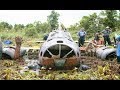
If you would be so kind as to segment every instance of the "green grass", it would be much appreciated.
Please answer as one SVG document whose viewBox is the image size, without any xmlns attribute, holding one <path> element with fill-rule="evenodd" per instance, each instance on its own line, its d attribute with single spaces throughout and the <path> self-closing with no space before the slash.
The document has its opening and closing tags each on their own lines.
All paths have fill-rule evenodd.
<svg viewBox="0 0 120 90">
<path fill-rule="evenodd" d="M 27 45 L 27 42 L 31 41 L 35 42 L 33 41 L 39 41 L 43 40 L 43 38 L 46 33 L 37 33 L 37 37 L 33 37 L 29 36 L 29 37 L 25 35 L 25 31 L 17 31 L 17 32 L 13 30 L 8 31 L 4 30 L 3 29 L 0 33 L 1 33 L 0 36 L 2 40 L 2 41 L 7 40 L 11 40 L 13 43 L 14 45 L 14 39 L 16 36 L 20 36 L 24 39 L 23 40 L 24 45 Z M 77 31 L 70 31 L 71 37 L 72 35 L 73 40 L 76 40 L 74 41 L 78 40 Z M 119 36 L 120 32 L 120 31 L 117 30 L 117 31 L 111 33 L 110 36 L 110 37 L 113 42 L 113 38 L 115 34 L 118 34 Z M 94 37 L 88 38 L 89 36 L 88 35 L 90 34 L 87 34 L 86 39 L 86 41 L 90 41 L 93 40 Z"/>
</svg>

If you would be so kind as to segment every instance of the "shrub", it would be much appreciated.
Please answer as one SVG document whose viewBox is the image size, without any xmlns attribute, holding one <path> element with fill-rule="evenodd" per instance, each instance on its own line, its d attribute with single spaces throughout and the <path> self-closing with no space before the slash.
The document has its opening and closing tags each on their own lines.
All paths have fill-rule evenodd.
<svg viewBox="0 0 120 90">
<path fill-rule="evenodd" d="M 33 27 L 29 27 L 31 28 L 26 28 L 25 32 L 25 36 L 30 37 L 34 37 L 32 38 L 37 37 L 38 37 L 38 35 L 35 28 Z"/>
</svg>

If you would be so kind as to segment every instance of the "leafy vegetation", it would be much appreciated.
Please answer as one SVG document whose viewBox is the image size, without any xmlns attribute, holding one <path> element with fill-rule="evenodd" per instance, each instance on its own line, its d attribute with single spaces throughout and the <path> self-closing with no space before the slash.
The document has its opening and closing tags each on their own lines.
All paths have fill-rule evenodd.
<svg viewBox="0 0 120 90">
<path fill-rule="evenodd" d="M 58 29 L 59 24 L 58 23 L 58 17 L 61 15 L 53 10 L 49 16 L 48 17 L 48 21 L 51 26 L 52 31 L 54 29 Z"/>
<path fill-rule="evenodd" d="M 48 14 L 47 21 L 42 23 L 40 22 L 42 21 L 35 21 L 34 23 L 30 23 L 26 25 L 20 24 L 16 24 L 13 26 L 10 24 L 6 22 L 0 22 L 0 33 L 2 33 L 1 36 L 2 39 L 11 39 L 13 37 L 18 35 L 24 37 L 26 39 L 31 38 L 37 40 L 35 39 L 40 40 L 42 40 L 45 34 L 49 33 L 51 30 L 60 28 L 61 27 L 63 29 L 67 29 L 71 34 L 74 40 L 78 40 L 76 39 L 78 38 L 76 33 L 78 32 L 80 28 L 84 27 L 87 32 L 87 36 L 86 39 L 94 38 L 93 37 L 94 33 L 97 31 L 101 31 L 107 26 L 109 26 L 112 30 L 114 34 L 116 31 L 119 32 L 120 26 L 120 10 L 102 10 L 100 14 L 98 15 L 95 13 L 91 14 L 87 16 L 83 16 L 81 20 L 75 24 L 73 25 L 69 25 L 71 26 L 67 27 L 63 24 L 61 22 L 60 26 L 58 21 L 60 14 L 54 11 L 56 10 L 53 10 L 49 16 Z M 113 37 L 112 35 L 111 38 Z"/>
<path fill-rule="evenodd" d="M 78 68 L 75 68 L 71 70 L 49 70 L 41 69 L 37 72 L 38 71 L 28 70 L 30 69 L 24 70 L 26 69 L 22 67 L 25 65 L 19 65 L 19 63 L 15 61 L 5 60 L 1 60 L 0 63 L 0 80 L 119 80 L 120 78 L 120 74 L 119 76 L 120 70 L 120 65 L 115 62 L 115 60 L 111 61 L 107 62 L 109 61 L 103 61 L 99 59 L 91 57 L 85 57 L 86 59 L 81 61 L 83 65 L 84 63 L 90 66 L 92 68 L 87 70 L 82 70 Z"/>
</svg>

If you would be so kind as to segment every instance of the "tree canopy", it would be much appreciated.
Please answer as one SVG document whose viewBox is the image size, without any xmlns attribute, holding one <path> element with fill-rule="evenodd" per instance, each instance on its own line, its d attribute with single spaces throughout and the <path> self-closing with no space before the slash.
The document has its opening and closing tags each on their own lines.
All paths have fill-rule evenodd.
<svg viewBox="0 0 120 90">
<path fill-rule="evenodd" d="M 107 26 L 109 26 L 112 30 L 114 33 L 115 31 L 120 29 L 120 10 L 102 10 L 98 15 L 95 13 L 89 14 L 91 15 L 84 16 L 78 21 L 80 22 L 77 22 L 73 25 L 71 25 L 67 28 L 66 28 L 64 24 L 62 23 L 59 25 L 59 20 L 58 22 L 60 14 L 58 13 L 54 10 L 52 10 L 50 14 L 46 17 L 47 19 L 47 21 L 42 23 L 41 21 L 35 21 L 34 23 L 30 23 L 26 25 L 20 24 L 18 24 L 12 25 L 6 22 L 0 22 L 0 32 L 2 32 L 7 30 L 8 31 L 14 31 L 15 29 L 15 32 L 20 31 L 24 32 L 24 31 L 26 32 L 25 35 L 29 34 L 28 36 L 32 35 L 41 34 L 43 35 L 44 34 L 48 33 L 54 29 L 58 29 L 58 28 L 60 25 L 61 29 L 66 29 L 72 34 L 72 37 L 76 39 L 77 35 L 76 34 L 79 30 L 79 29 L 83 27 L 87 32 L 87 38 L 89 38 L 93 37 L 94 33 L 97 31 L 101 31 Z"/>
<path fill-rule="evenodd" d="M 51 29 L 58 29 L 59 26 L 58 19 L 60 15 L 59 13 L 55 12 L 55 10 L 54 10 L 52 11 L 51 12 L 51 13 L 48 17 L 47 19 L 49 24 L 51 25 Z"/>
</svg>

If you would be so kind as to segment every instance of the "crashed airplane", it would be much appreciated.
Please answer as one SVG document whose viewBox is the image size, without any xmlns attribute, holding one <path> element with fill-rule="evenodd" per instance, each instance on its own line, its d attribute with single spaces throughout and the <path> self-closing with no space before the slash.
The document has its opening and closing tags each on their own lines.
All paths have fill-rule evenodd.
<svg viewBox="0 0 120 90">
<path fill-rule="evenodd" d="M 51 32 L 50 32 L 48 37 L 46 41 L 43 44 L 40 49 L 39 55 L 39 59 L 40 65 L 41 65 L 47 68 L 57 68 L 68 69 L 79 66 L 80 64 L 80 50 L 78 46 L 74 41 L 71 36 L 69 32 L 65 30 L 55 30 Z"/>
</svg>

